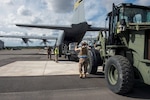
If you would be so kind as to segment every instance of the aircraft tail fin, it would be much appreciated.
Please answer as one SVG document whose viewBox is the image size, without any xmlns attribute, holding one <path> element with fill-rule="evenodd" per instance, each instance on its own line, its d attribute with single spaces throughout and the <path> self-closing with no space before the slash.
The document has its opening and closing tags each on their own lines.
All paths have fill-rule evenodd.
<svg viewBox="0 0 150 100">
<path fill-rule="evenodd" d="M 84 4 L 84 0 L 77 0 L 74 5 L 74 13 L 72 21 L 72 24 L 78 24 L 84 22 L 86 22 L 85 17 Z"/>
</svg>

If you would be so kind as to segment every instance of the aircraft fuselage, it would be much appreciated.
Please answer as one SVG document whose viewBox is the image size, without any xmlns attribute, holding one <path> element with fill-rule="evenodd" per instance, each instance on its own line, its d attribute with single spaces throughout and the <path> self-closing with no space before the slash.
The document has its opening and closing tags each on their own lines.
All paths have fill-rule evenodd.
<svg viewBox="0 0 150 100">
<path fill-rule="evenodd" d="M 82 22 L 84 23 L 76 24 L 72 24 L 72 28 L 70 29 L 68 29 L 64 30 L 65 35 L 64 38 L 64 42 L 69 43 L 74 42 L 78 42 L 78 43 L 82 41 L 82 39 L 84 36 L 89 26 L 88 25 L 86 22 Z"/>
</svg>

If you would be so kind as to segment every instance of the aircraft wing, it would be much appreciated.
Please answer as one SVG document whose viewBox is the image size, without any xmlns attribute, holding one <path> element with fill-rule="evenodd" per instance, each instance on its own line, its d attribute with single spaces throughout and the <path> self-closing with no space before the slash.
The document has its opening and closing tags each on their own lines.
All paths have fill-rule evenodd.
<svg viewBox="0 0 150 100">
<path fill-rule="evenodd" d="M 0 37 L 7 38 L 20 38 L 24 39 L 22 38 L 31 39 L 42 39 L 40 40 L 47 39 L 45 40 L 50 39 L 56 40 L 57 38 L 57 37 L 43 36 L 21 36 L 7 35 L 0 35 Z"/>
<path fill-rule="evenodd" d="M 85 37 L 81 40 L 96 40 L 98 38 L 95 38 Z"/>
<path fill-rule="evenodd" d="M 16 24 L 16 26 L 27 27 L 38 28 L 51 29 L 62 30 L 71 29 L 71 26 L 67 26 L 63 25 L 61 26 L 55 25 L 57 26 L 53 25 L 37 25 L 23 24 Z"/>
<path fill-rule="evenodd" d="M 69 24 L 68 26 L 66 25 L 67 26 L 63 25 L 61 26 L 55 25 L 57 26 L 53 25 L 38 25 L 24 24 L 16 24 L 16 26 L 26 27 L 37 28 L 51 29 L 62 30 L 71 29 L 72 28 Z M 90 26 L 87 31 L 108 31 L 108 28 L 96 27 L 92 27 Z"/>
<path fill-rule="evenodd" d="M 89 27 L 87 31 L 108 31 L 108 28 L 98 27 Z"/>
</svg>

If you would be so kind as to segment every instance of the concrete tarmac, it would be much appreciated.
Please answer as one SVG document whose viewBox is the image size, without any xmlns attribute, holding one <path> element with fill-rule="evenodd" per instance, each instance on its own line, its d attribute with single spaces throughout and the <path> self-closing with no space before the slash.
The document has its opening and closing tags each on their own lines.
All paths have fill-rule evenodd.
<svg viewBox="0 0 150 100">
<path fill-rule="evenodd" d="M 136 82 L 135 84 L 132 92 L 123 96 L 116 94 L 115 94 L 108 89 L 104 78 L 104 74 L 99 71 L 96 75 L 88 75 L 86 79 L 80 79 L 78 75 L 78 63 L 76 62 L 67 61 L 67 59 L 63 58 L 59 58 L 59 62 L 57 63 L 53 61 L 54 56 L 53 58 L 52 56 L 52 60 L 47 59 L 46 51 L 44 50 L 38 50 L 34 49 L 32 50 L 25 49 L 21 50 L 4 50 L 0 51 L 0 100 L 92 100 L 146 100 L 150 100 L 150 86 Z"/>
</svg>

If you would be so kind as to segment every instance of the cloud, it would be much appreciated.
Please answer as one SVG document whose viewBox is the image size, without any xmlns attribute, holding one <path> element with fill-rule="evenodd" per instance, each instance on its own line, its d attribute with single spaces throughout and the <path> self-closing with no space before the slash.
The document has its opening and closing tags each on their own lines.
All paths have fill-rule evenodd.
<svg viewBox="0 0 150 100">
<path fill-rule="evenodd" d="M 9 5 L 13 5 L 14 4 L 12 0 L 1 0 L 0 3 L 8 4 Z"/>
<path fill-rule="evenodd" d="M 11 31 L 13 31 L 17 32 L 21 34 L 21 32 L 26 32 L 30 35 L 34 34 L 35 32 L 35 35 L 48 34 L 59 33 L 63 31 L 58 31 L 56 32 L 55 30 L 28 28 L 17 27 L 13 24 L 11 23 L 33 24 L 53 25 L 70 25 L 71 23 L 73 12 L 73 3 L 77 0 L 36 0 L 36 2 L 33 0 L 0 0 L 0 5 L 1 3 L 0 10 L 0 31 L 6 32 L 8 34 L 12 34 Z M 136 4 L 149 5 L 150 3 L 150 1 L 148 0 L 102 0 L 85 0 L 85 16 L 89 24 L 90 24 L 93 26 L 105 27 L 105 20 L 107 13 L 111 11 L 112 9 L 112 3 L 118 4 L 122 2 L 130 2 Z"/>
<path fill-rule="evenodd" d="M 86 21 L 87 19 L 88 23 L 92 23 L 93 26 L 100 26 L 101 23 L 101 26 L 104 21 L 102 20 L 105 19 L 106 15 L 106 8 L 102 5 L 104 4 L 100 4 L 102 3 L 98 1 L 100 0 L 94 0 L 94 2 L 92 1 L 85 1 L 85 13 Z"/>
<path fill-rule="evenodd" d="M 31 20 L 33 24 L 37 24 L 43 21 L 38 17 L 32 17 L 32 19 Z"/>
<path fill-rule="evenodd" d="M 17 14 L 20 15 L 27 16 L 31 16 L 32 14 L 32 12 L 28 9 L 24 7 L 26 6 L 23 5 L 21 6 L 20 7 L 17 11 Z"/>
<path fill-rule="evenodd" d="M 73 6 L 74 0 L 46 0 L 47 5 L 49 10 L 52 11 L 59 13 L 67 13 L 72 11 L 73 10 Z"/>
<path fill-rule="evenodd" d="M 137 0 L 136 3 L 141 5 L 145 5 L 150 6 L 150 0 Z"/>
</svg>

